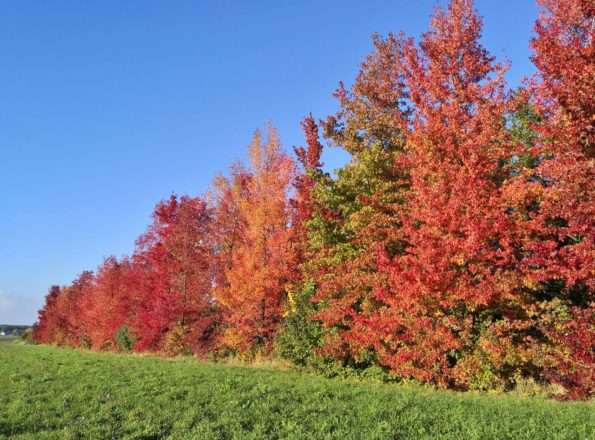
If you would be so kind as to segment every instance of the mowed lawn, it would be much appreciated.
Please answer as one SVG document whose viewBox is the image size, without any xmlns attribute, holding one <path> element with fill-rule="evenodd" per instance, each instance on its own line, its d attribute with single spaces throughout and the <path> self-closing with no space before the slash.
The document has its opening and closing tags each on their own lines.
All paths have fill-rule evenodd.
<svg viewBox="0 0 595 440">
<path fill-rule="evenodd" d="M 318 439 L 330 438 L 339 439 L 593 439 L 594 412 L 592 403 L 569 403 L 509 396 L 476 395 L 434 391 L 396 385 L 381 385 L 326 379 L 290 371 L 270 368 L 223 366 L 200 363 L 192 359 L 176 360 L 88 352 L 42 346 L 30 346 L 0 343 L 0 438 L 20 439 L 69 438 L 93 439 L 114 438 L 147 439 L 262 439 L 273 438 Z"/>
</svg>

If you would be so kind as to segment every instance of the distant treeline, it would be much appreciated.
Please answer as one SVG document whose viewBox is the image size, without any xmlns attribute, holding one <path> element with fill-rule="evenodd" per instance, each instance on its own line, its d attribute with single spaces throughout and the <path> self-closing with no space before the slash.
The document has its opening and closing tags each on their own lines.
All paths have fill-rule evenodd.
<svg viewBox="0 0 595 440">
<path fill-rule="evenodd" d="M 30 326 L 24 325 L 16 325 L 4 324 L 0 324 L 0 333 L 4 333 L 7 336 L 11 335 L 18 336 L 22 335 Z"/>
</svg>

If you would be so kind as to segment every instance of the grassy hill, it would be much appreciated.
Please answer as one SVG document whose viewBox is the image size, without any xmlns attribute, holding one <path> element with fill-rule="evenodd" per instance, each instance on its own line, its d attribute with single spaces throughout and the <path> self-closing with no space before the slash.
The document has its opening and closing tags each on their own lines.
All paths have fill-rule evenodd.
<svg viewBox="0 0 595 440">
<path fill-rule="evenodd" d="M 592 439 L 594 434 L 594 412 L 592 403 L 565 403 L 534 398 L 462 394 L 391 385 L 378 385 L 326 379 L 278 369 L 219 366 L 200 363 L 193 360 L 162 360 L 157 358 L 87 352 L 43 346 L 0 344 L 0 438 L 22 439 L 67 438 L 101 439 L 107 438 L 154 439 L 254 439 L 273 438 L 314 439 L 332 438 L 337 439 Z"/>
</svg>

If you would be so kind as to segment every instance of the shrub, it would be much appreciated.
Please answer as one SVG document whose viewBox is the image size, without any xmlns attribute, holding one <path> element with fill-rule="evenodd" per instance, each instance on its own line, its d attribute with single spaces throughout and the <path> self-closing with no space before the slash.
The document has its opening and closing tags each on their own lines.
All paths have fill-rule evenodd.
<svg viewBox="0 0 595 440">
<path fill-rule="evenodd" d="M 91 347 L 91 341 L 89 337 L 86 333 L 84 333 L 78 337 L 80 346 L 81 347 L 85 349 L 90 349 Z"/>
<path fill-rule="evenodd" d="M 33 336 L 33 329 L 31 328 L 27 328 L 20 336 L 20 341 L 26 344 L 36 344 L 36 342 Z"/>
<path fill-rule="evenodd" d="M 275 344 L 277 353 L 280 357 L 289 361 L 294 365 L 302 367 L 311 366 L 315 363 L 314 359 L 316 356 L 315 350 L 320 346 L 323 330 L 320 323 L 311 319 L 314 307 L 309 301 L 314 293 L 315 289 L 314 283 L 310 282 L 305 285 L 302 290 L 294 294 L 288 291 L 288 298 L 289 308 L 286 314 L 284 322 L 276 338 Z"/>
<path fill-rule="evenodd" d="M 162 351 L 165 356 L 191 355 L 193 353 L 188 340 L 189 330 L 188 326 L 177 325 L 168 333 Z"/>
<path fill-rule="evenodd" d="M 128 326 L 124 325 L 121 326 L 116 335 L 116 346 L 120 352 L 131 352 L 132 348 L 136 341 L 136 337 L 134 333 L 130 330 Z"/>
</svg>

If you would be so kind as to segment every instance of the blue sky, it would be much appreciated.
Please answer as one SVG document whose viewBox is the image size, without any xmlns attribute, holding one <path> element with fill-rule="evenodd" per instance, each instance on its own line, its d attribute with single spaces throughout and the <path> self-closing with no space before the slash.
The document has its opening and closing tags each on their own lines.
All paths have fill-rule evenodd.
<svg viewBox="0 0 595 440">
<path fill-rule="evenodd" d="M 286 148 L 302 143 L 299 120 L 310 112 L 321 118 L 338 108 L 331 95 L 340 80 L 350 84 L 364 55 L 371 51 L 370 34 L 402 31 L 417 36 L 426 29 L 435 0 L 297 1 L 58 1 L 0 2 L 0 312 L 0 323 L 31 324 L 50 284 L 66 284 L 84 269 L 94 269 L 105 255 L 131 253 L 135 238 L 146 228 L 154 203 L 174 192 L 194 195 L 206 191 L 213 176 L 238 158 L 243 158 L 254 129 L 271 120 L 280 132 Z M 537 10 L 533 0 L 476 0 L 476 6 L 485 19 L 484 44 L 500 59 L 506 57 L 513 63 L 507 78 L 516 87 L 523 74 L 534 72 L 529 59 L 529 41 Z M 346 161 L 341 151 L 324 153 L 330 171 Z"/>
</svg>

